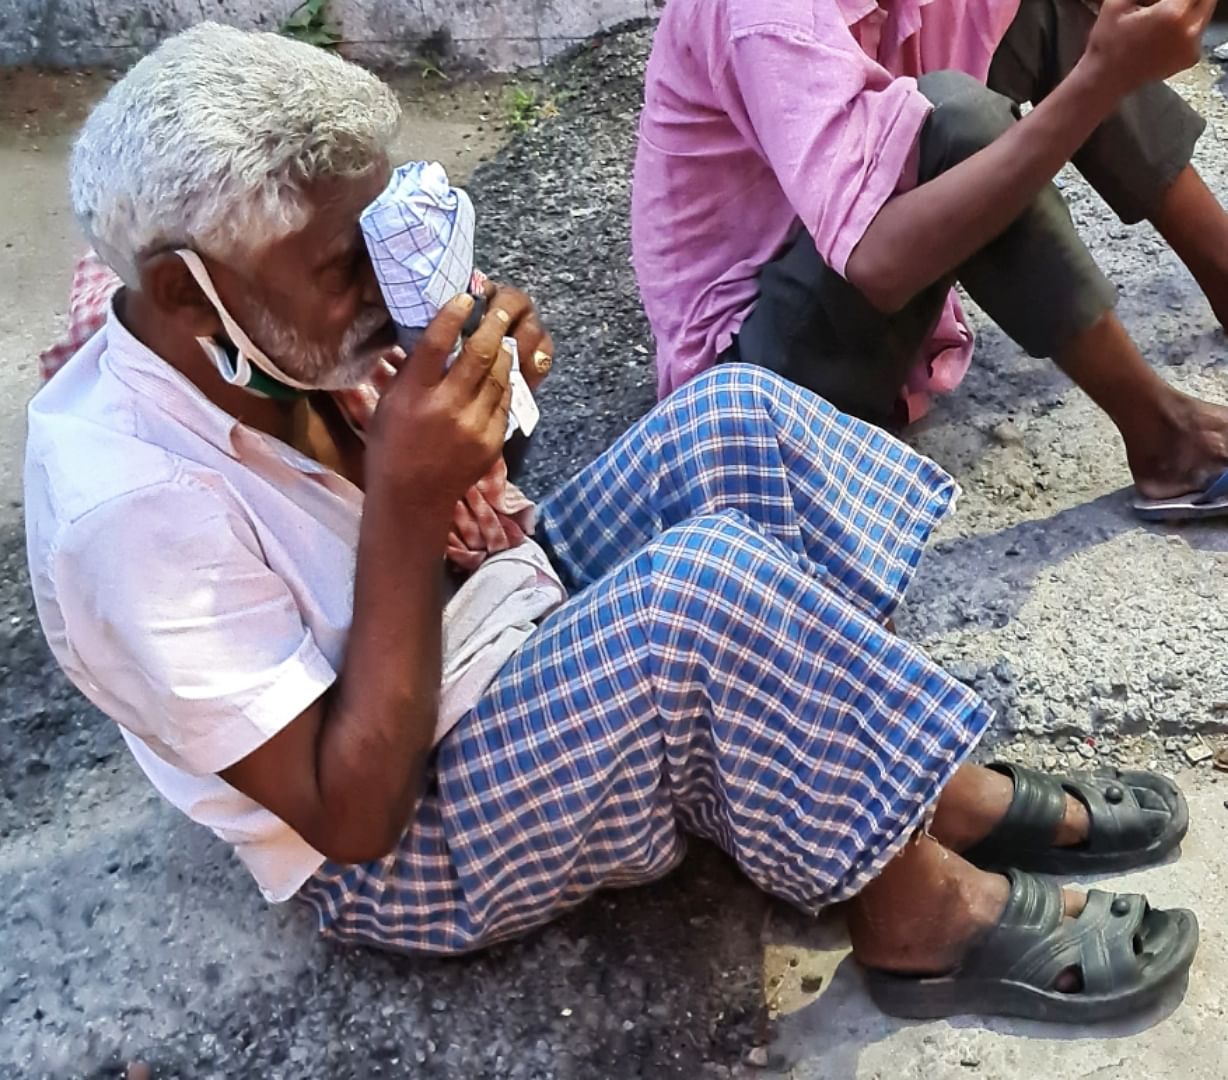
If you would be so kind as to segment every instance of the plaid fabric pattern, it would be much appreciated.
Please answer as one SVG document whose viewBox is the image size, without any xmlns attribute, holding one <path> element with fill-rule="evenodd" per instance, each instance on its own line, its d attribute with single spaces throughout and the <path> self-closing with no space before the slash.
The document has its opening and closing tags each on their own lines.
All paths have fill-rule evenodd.
<svg viewBox="0 0 1228 1080">
<path fill-rule="evenodd" d="M 449 186 L 442 167 L 416 163 L 398 168 L 386 190 L 362 213 L 360 224 L 382 294 L 394 321 L 404 328 L 425 328 L 446 302 L 466 288 L 473 272 L 475 211 L 466 192 Z"/>
<path fill-rule="evenodd" d="M 550 617 L 505 668 L 477 708 L 440 744 L 424 797 L 398 851 L 373 864 L 323 867 L 299 894 L 317 910 L 323 932 L 335 938 L 408 952 L 455 953 L 482 947 L 539 926 L 602 888 L 633 885 L 661 876 L 677 864 L 691 832 L 718 843 L 760 887 L 810 912 L 854 895 L 894 856 L 992 719 L 987 706 L 913 647 L 884 631 L 880 619 L 896 607 L 931 531 L 955 495 L 950 477 L 903 445 L 762 370 L 731 366 L 713 370 L 672 396 L 541 507 L 541 530 L 579 594 Z"/>
<path fill-rule="evenodd" d="M 42 353 L 37 360 L 41 381 L 47 381 L 105 325 L 110 300 L 122 285 L 120 278 L 91 250 L 79 260 L 75 268 L 70 291 L 67 324 L 64 337 Z"/>
</svg>

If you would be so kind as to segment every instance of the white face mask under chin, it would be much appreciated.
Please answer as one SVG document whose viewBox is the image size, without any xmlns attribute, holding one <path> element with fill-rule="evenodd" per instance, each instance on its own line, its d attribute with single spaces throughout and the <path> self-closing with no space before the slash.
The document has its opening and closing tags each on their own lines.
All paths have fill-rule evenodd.
<svg viewBox="0 0 1228 1080">
<path fill-rule="evenodd" d="M 211 338 L 201 337 L 196 340 L 227 383 L 268 396 L 256 371 L 286 388 L 307 392 L 316 388 L 292 378 L 286 374 L 253 342 L 232 317 L 222 302 L 203 262 L 195 252 L 181 248 L 176 253 L 183 261 L 219 316 L 226 334 L 235 347 L 237 355 L 231 354 Z"/>
</svg>

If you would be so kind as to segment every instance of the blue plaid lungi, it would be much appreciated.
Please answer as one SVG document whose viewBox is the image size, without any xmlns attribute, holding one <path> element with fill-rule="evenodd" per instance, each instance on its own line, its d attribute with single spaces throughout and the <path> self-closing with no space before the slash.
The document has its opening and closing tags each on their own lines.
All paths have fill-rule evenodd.
<svg viewBox="0 0 1228 1080">
<path fill-rule="evenodd" d="M 761 369 L 732 365 L 712 371 L 673 395 L 541 506 L 539 530 L 574 594 L 509 661 L 480 703 L 439 745 L 424 796 L 398 850 L 378 862 L 352 866 L 327 864 L 301 890 L 329 937 L 409 952 L 459 954 L 536 928 L 603 888 L 637 885 L 662 876 L 680 862 L 688 833 L 714 841 L 762 888 L 810 912 L 855 895 L 899 851 L 990 722 L 992 712 L 972 692 L 881 625 L 900 600 L 933 528 L 954 499 L 955 483 L 941 469 L 899 442 Z"/>
</svg>

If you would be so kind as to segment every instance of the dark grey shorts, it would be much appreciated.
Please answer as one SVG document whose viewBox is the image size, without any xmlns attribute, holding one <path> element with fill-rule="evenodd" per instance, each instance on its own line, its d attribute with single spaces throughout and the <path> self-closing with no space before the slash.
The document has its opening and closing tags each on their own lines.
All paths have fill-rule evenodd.
<svg viewBox="0 0 1228 1080">
<path fill-rule="evenodd" d="M 823 262 L 805 230 L 760 275 L 757 303 L 723 359 L 763 365 L 822 395 L 843 410 L 891 428 L 902 424 L 901 390 L 939 316 L 949 289 L 957 280 L 1000 327 L 1034 357 L 1054 356 L 1075 335 L 1089 328 L 1116 304 L 1116 293 L 1079 238 L 1060 193 L 1050 185 L 1009 229 L 965 264 L 951 279 L 934 284 L 894 316 L 881 314 L 856 289 Z M 959 72 L 937 72 L 919 79 L 920 88 L 935 106 L 920 138 L 920 180 L 930 180 L 985 147 L 1018 120 L 1020 104 L 1040 101 L 1068 74 L 1082 54 L 1096 15 L 1080 0 L 1026 0 L 995 57 L 987 86 Z M 1129 96 L 1072 160 L 1124 222 L 1133 223 L 1150 216 L 1179 173 L 1188 165 L 1206 123 L 1168 86 L 1154 83 Z"/>
</svg>

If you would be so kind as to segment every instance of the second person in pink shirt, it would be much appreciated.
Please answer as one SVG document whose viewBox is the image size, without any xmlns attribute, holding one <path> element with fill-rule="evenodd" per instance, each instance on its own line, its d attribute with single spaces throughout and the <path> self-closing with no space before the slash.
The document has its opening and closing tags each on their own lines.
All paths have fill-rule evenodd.
<svg viewBox="0 0 1228 1080">
<path fill-rule="evenodd" d="M 772 368 L 864 419 L 896 429 L 925 411 L 929 392 L 953 389 L 967 368 L 974 342 L 953 288 L 956 282 L 1030 355 L 1053 358 L 1115 420 L 1136 481 L 1135 510 L 1152 519 L 1228 515 L 1228 409 L 1183 396 L 1151 370 L 1114 313 L 1116 294 L 1076 233 L 1053 177 L 1072 160 L 1125 223 L 1151 220 L 1197 277 L 1221 322 L 1228 323 L 1228 218 L 1190 163 L 1205 123 L 1162 79 L 1194 64 L 1215 0 L 1162 0 L 1147 7 L 1123 0 L 859 0 L 669 0 L 649 63 L 632 198 L 633 253 L 643 298 L 657 339 L 660 391 L 665 394 L 717 362 L 738 360 Z M 1020 120 L 1023 102 L 1037 106 Z"/>
</svg>

